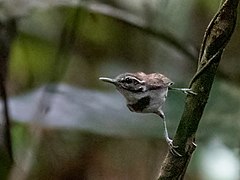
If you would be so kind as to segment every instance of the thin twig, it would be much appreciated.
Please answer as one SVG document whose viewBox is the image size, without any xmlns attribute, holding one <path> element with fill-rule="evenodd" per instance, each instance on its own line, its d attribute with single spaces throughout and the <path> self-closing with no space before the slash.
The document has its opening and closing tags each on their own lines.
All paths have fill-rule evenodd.
<svg viewBox="0 0 240 180">
<path fill-rule="evenodd" d="M 192 51 L 192 49 L 190 45 L 181 41 L 179 41 L 177 37 L 169 32 L 164 32 L 156 29 L 148 24 L 148 21 L 138 16 L 121 9 L 105 4 L 97 2 L 89 1 L 81 1 L 80 3 L 79 1 L 79 6 L 86 9 L 91 12 L 97 14 L 101 14 L 106 16 L 111 17 L 120 21 L 127 24 L 129 26 L 137 29 L 143 32 L 153 36 L 156 38 L 161 40 L 174 47 L 179 51 L 184 54 L 189 58 L 193 60 L 196 58 L 196 53 Z"/>
</svg>

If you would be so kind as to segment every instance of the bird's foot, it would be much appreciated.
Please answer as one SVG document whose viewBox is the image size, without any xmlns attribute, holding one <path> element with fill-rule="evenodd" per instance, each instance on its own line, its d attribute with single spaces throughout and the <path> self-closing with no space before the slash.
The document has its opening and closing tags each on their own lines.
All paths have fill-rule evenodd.
<svg viewBox="0 0 240 180">
<path fill-rule="evenodd" d="M 191 90 L 193 89 L 185 88 L 181 88 L 182 92 L 186 94 L 187 94 L 197 95 L 197 93 L 193 91 Z"/>
<path fill-rule="evenodd" d="M 191 90 L 193 89 L 187 88 L 177 88 L 169 87 L 169 90 L 177 90 L 182 92 L 186 94 L 198 95 L 197 94 L 197 93 L 193 91 Z"/>
<path fill-rule="evenodd" d="M 176 149 L 179 147 L 174 145 L 173 144 L 173 139 L 172 141 L 169 137 L 167 140 L 167 144 L 168 142 L 170 152 L 175 156 L 182 157 L 182 156 Z"/>
</svg>

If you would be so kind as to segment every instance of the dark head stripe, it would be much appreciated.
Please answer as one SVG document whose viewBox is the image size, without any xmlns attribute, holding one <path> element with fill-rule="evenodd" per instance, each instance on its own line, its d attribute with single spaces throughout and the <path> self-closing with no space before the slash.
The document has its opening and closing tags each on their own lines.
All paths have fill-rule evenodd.
<svg viewBox="0 0 240 180">
<path fill-rule="evenodd" d="M 122 88 L 128 91 L 133 92 L 144 92 L 143 89 L 143 88 L 134 89 L 134 88 L 129 87 L 121 86 Z"/>
</svg>

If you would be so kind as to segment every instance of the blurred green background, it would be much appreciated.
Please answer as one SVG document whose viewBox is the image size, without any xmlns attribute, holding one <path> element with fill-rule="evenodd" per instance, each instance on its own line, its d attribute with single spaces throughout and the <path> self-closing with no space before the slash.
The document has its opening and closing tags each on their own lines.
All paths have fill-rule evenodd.
<svg viewBox="0 0 240 180">
<path fill-rule="evenodd" d="M 121 73 L 142 71 L 147 73 L 154 72 L 161 72 L 175 82 L 175 87 L 186 87 L 196 71 L 198 51 L 206 28 L 211 19 L 219 8 L 220 0 L 181 0 L 142 0 L 128 1 L 110 0 L 106 1 L 48 0 L 35 1 L 27 0 L 2 0 L 0 6 L 0 16 L 2 23 L 10 18 L 16 19 L 17 25 L 17 34 L 10 48 L 11 52 L 9 61 L 8 90 L 11 116 L 13 120 L 12 134 L 16 163 L 9 175 L 10 179 L 127 179 L 156 179 L 162 161 L 167 151 L 167 146 L 164 140 L 161 121 L 153 115 L 142 115 L 129 112 L 124 103 L 124 99 L 113 88 L 97 80 L 101 76 L 114 77 Z M 212 91 L 211 95 L 197 133 L 197 141 L 198 147 L 188 168 L 186 179 L 213 180 L 236 180 L 240 178 L 240 161 L 239 157 L 240 139 L 240 71 L 239 56 L 240 28 L 238 20 L 235 32 L 224 53 Z M 177 92 L 171 92 L 164 108 L 166 115 L 171 136 L 173 136 L 181 116 L 184 104 L 185 95 Z"/>
</svg>

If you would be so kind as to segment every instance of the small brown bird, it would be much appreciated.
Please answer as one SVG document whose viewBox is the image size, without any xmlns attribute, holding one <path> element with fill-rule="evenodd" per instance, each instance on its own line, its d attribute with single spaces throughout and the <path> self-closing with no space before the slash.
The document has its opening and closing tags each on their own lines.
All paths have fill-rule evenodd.
<svg viewBox="0 0 240 180">
<path fill-rule="evenodd" d="M 146 74 L 142 72 L 135 73 L 126 73 L 118 75 L 117 77 L 113 79 L 109 78 L 101 77 L 99 79 L 105 82 L 111 83 L 115 85 L 117 89 L 125 98 L 127 102 L 127 106 L 130 111 L 140 113 L 154 113 L 158 115 L 163 119 L 164 127 L 164 132 L 165 138 L 170 148 L 170 150 L 174 155 L 181 156 L 176 150 L 177 146 L 174 146 L 172 141 L 169 137 L 166 122 L 164 113 L 162 107 L 165 101 L 167 96 L 168 90 L 179 90 L 185 93 L 188 93 L 196 95 L 191 89 L 185 88 L 173 88 L 169 87 L 174 84 L 170 79 L 163 75 L 159 73 Z"/>
</svg>

